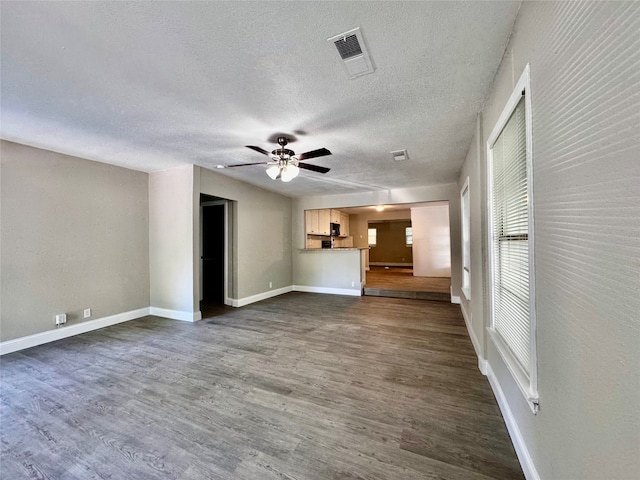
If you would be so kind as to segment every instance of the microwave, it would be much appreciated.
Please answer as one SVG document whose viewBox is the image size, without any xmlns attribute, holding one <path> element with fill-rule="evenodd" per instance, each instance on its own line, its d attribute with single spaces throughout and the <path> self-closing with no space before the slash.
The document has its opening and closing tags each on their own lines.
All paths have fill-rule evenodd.
<svg viewBox="0 0 640 480">
<path fill-rule="evenodd" d="M 339 236 L 340 234 L 340 224 L 336 223 L 330 223 L 330 235 L 333 236 Z"/>
<path fill-rule="evenodd" d="M 322 248 L 332 248 L 332 241 L 330 240 L 322 240 Z"/>
</svg>

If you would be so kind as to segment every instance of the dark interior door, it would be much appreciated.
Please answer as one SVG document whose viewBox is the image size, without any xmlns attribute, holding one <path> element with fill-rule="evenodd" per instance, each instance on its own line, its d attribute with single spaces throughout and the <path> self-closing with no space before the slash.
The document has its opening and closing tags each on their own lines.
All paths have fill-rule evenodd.
<svg viewBox="0 0 640 480">
<path fill-rule="evenodd" d="M 202 227 L 203 243 L 202 265 L 203 271 L 203 301 L 207 303 L 224 304 L 224 272 L 225 232 L 224 205 L 211 205 L 203 207 Z"/>
</svg>

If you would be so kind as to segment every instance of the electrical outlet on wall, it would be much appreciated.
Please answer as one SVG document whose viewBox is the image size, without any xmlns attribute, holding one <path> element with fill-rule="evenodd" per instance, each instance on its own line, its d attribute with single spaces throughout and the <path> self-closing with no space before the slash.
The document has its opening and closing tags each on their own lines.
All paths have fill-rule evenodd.
<svg viewBox="0 0 640 480">
<path fill-rule="evenodd" d="M 55 324 L 59 326 L 67 322 L 67 318 L 66 314 L 56 314 L 55 317 Z"/>
<path fill-rule="evenodd" d="M 83 314 L 83 318 L 87 318 L 91 317 L 91 308 L 85 308 Z"/>
<path fill-rule="evenodd" d="M 270 280 L 269 284 L 269 288 L 272 288 L 272 283 Z"/>
</svg>

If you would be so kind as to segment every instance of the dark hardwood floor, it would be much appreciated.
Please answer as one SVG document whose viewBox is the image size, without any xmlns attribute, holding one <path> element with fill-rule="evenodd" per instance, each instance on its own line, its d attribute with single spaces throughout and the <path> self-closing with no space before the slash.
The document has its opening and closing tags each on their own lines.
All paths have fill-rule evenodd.
<svg viewBox="0 0 640 480">
<path fill-rule="evenodd" d="M 520 479 L 524 478 L 487 380 L 481 374 L 458 307 L 444 302 L 368 297 L 349 297 L 292 293 L 238 309 L 217 309 L 212 318 L 193 324 L 152 317 L 144 318 L 4 356 L 0 361 L 0 477 L 4 479 L 256 479 L 303 480 Z"/>
<path fill-rule="evenodd" d="M 414 276 L 412 268 L 385 267 L 373 266 L 366 273 L 366 279 L 364 289 L 364 294 L 368 296 L 373 296 L 414 299 L 431 300 L 450 302 L 451 300 L 450 289 L 451 281 L 450 277 L 424 277 Z"/>
</svg>

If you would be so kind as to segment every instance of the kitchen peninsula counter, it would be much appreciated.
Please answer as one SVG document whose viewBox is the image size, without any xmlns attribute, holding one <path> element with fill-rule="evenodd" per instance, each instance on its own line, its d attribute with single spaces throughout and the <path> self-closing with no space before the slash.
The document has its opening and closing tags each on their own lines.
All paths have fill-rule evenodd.
<svg viewBox="0 0 640 480">
<path fill-rule="evenodd" d="M 335 247 L 333 248 L 303 248 L 297 250 L 294 263 L 295 290 L 316 293 L 322 293 L 361 296 L 365 278 L 365 260 L 369 247 Z"/>
</svg>

